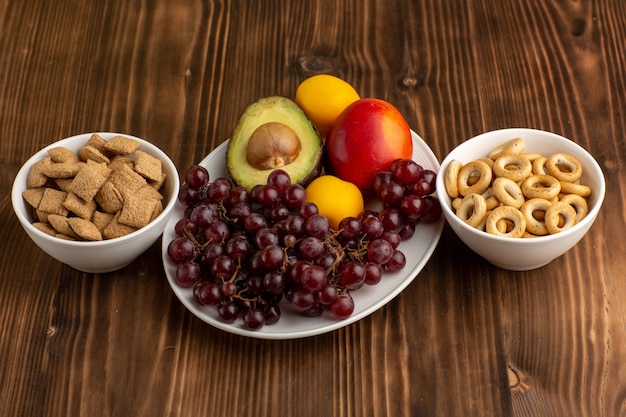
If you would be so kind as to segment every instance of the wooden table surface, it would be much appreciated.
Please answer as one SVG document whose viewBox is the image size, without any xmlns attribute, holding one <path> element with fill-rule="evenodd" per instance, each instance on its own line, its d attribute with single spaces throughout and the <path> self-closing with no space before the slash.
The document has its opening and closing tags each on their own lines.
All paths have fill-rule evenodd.
<svg viewBox="0 0 626 417">
<path fill-rule="evenodd" d="M 351 0 L 273 1 L 133 0 L 0 0 L 0 275 L 0 415 L 5 416 L 561 416 L 626 416 L 626 293 L 625 186 L 626 141 L 626 4 L 621 0 L 559 1 L 495 0 Z M 366 318 L 334 332 L 303 339 L 275 341 L 237 336 L 212 327 L 188 312 L 173 293 L 164 275 L 159 241 L 127 268 L 108 274 L 83 274 L 47 256 L 26 236 L 11 208 L 10 189 L 20 165 L 34 152 L 55 140 L 83 132 L 114 131 L 144 137 L 162 148 L 182 171 L 227 139 L 244 107 L 261 96 L 276 95 L 294 96 L 297 85 L 309 75 L 322 72 L 340 75 L 365 96 L 386 99 L 397 107 L 440 159 L 467 138 L 497 128 L 527 127 L 554 131 L 585 147 L 597 158 L 608 180 L 604 207 L 588 235 L 566 254 L 541 269 L 512 273 L 492 266 L 469 250 L 446 225 L 438 247 L 424 269 L 398 297 Z"/>
</svg>

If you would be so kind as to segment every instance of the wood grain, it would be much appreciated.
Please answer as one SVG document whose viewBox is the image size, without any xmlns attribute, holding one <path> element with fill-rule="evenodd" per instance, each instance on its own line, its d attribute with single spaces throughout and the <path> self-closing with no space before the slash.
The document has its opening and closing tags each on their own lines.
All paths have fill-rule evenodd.
<svg viewBox="0 0 626 417">
<path fill-rule="evenodd" d="M 529 2 L 520 0 L 420 1 L 383 0 L 311 1 L 106 0 L 102 2 L 72 1 L 0 0 L 0 289 L 0 416 L 188 416 L 192 415 L 239 416 L 618 416 L 626 416 L 626 311 L 622 305 L 626 297 L 624 228 L 626 103 L 626 3 L 616 0 Z M 39 148 L 65 136 L 91 131 L 119 131 L 149 139 L 167 152 L 181 170 L 200 159 L 229 137 L 244 107 L 263 95 L 292 95 L 303 78 L 321 72 L 342 76 L 364 96 L 386 99 L 396 106 L 441 159 L 460 142 L 484 131 L 507 127 L 528 127 L 555 131 L 584 146 L 597 158 L 606 175 L 608 193 L 602 212 L 589 234 L 568 253 L 540 270 L 516 273 L 495 268 L 474 254 L 446 226 L 438 247 L 425 269 L 404 292 L 371 316 L 335 332 L 301 340 L 269 341 L 236 336 L 211 327 L 187 312 L 170 290 L 161 267 L 160 241 L 125 269 L 110 274 L 82 274 L 48 257 L 27 238 L 13 214 L 9 197 L 13 178 L 24 161 Z"/>
</svg>

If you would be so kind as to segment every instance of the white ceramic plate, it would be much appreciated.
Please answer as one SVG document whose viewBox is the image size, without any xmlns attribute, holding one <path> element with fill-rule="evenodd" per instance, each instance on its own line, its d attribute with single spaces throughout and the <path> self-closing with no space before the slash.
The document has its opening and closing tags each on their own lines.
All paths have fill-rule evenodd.
<svg viewBox="0 0 626 417">
<path fill-rule="evenodd" d="M 389 302 L 413 281 L 423 268 L 436 248 L 442 232 L 444 221 L 443 215 L 438 222 L 431 224 L 419 224 L 412 238 L 401 243 L 399 249 L 405 254 L 407 261 L 406 265 L 402 270 L 395 273 L 385 273 L 380 283 L 374 286 L 365 286 L 351 293 L 355 302 L 355 310 L 350 318 L 343 320 L 337 320 L 327 310 L 319 317 L 305 317 L 295 311 L 287 301 L 281 302 L 282 316 L 276 324 L 263 326 L 260 330 L 252 331 L 243 328 L 240 318 L 234 323 L 225 323 L 219 319 L 216 306 L 204 306 L 195 301 L 191 289 L 183 289 L 175 283 L 175 265 L 168 259 L 167 246 L 176 236 L 174 230 L 175 224 L 183 215 L 184 207 L 179 202 L 163 232 L 162 253 L 165 272 L 173 291 L 187 309 L 204 321 L 218 328 L 235 334 L 264 339 L 292 339 L 312 336 L 336 330 L 364 318 Z M 440 164 L 429 146 L 412 130 L 413 145 L 413 159 L 423 167 L 437 172 Z M 211 179 L 228 176 L 225 161 L 227 142 L 224 142 L 199 163 L 208 169 Z"/>
</svg>

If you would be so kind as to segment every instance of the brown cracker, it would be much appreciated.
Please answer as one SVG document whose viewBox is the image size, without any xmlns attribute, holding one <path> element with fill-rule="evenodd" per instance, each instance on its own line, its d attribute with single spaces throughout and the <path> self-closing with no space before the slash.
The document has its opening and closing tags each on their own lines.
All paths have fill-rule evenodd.
<svg viewBox="0 0 626 417">
<path fill-rule="evenodd" d="M 147 183 L 135 191 L 134 195 L 145 199 L 158 200 L 162 200 L 164 196 L 160 193 L 154 188 Z"/>
<path fill-rule="evenodd" d="M 66 209 L 80 217 L 84 219 L 90 220 L 97 207 L 96 201 L 93 199 L 86 201 L 72 192 L 69 192 L 66 199 L 63 204 Z"/>
<path fill-rule="evenodd" d="M 104 145 L 105 149 L 116 154 L 125 155 L 131 154 L 133 152 L 140 146 L 139 142 L 130 138 L 124 136 L 118 135 L 108 141 Z"/>
<path fill-rule="evenodd" d="M 34 208 L 38 208 L 41 201 L 43 197 L 44 191 L 44 187 L 38 187 L 36 188 L 30 188 L 24 191 L 22 194 L 23 197 L 29 205 L 30 204 Z"/>
<path fill-rule="evenodd" d="M 87 164 L 77 173 L 69 189 L 85 201 L 89 201 L 93 199 L 100 188 L 107 180 L 107 176 L 103 175 L 99 165 L 93 165 Z"/>
<path fill-rule="evenodd" d="M 124 236 L 133 232 L 137 230 L 137 228 L 120 223 L 118 220 L 121 212 L 118 212 L 111 221 L 105 228 L 102 234 L 104 238 L 109 239 L 120 237 Z"/>
<path fill-rule="evenodd" d="M 78 156 L 82 161 L 86 161 L 91 160 L 97 162 L 101 162 L 108 163 L 110 159 L 100 151 L 94 147 L 90 145 L 86 145 L 78 149 Z"/>
<path fill-rule="evenodd" d="M 157 201 L 157 204 L 155 205 L 155 209 L 152 214 L 151 221 L 152 221 L 158 217 L 164 210 L 164 205 L 163 207 L 162 201 Z"/>
<path fill-rule="evenodd" d="M 134 160 L 132 159 L 127 155 L 115 155 L 110 158 L 110 162 L 108 165 L 111 170 L 116 170 L 121 169 L 123 165 L 127 165 L 132 169 L 134 169 Z"/>
<path fill-rule="evenodd" d="M 75 241 L 79 239 L 60 233 L 58 233 L 53 236 L 56 238 L 73 241 Z"/>
<path fill-rule="evenodd" d="M 113 171 L 109 177 L 109 181 L 112 183 L 125 199 L 131 196 L 140 188 L 146 184 L 146 182 L 144 178 L 133 170 L 127 166 L 123 166 L 120 170 Z"/>
<path fill-rule="evenodd" d="M 73 181 L 73 178 L 60 178 L 54 180 L 54 184 L 61 190 L 66 192 L 70 192 L 70 186 Z"/>
<path fill-rule="evenodd" d="M 104 155 L 109 157 L 107 149 L 105 148 L 106 140 L 96 133 L 93 133 L 86 143 L 87 146 L 90 146 L 94 148 Z"/>
<path fill-rule="evenodd" d="M 48 181 L 48 177 L 43 173 L 48 165 L 52 164 L 52 159 L 48 156 L 32 165 L 27 178 L 27 188 L 43 187 L 46 183 Z"/>
<path fill-rule="evenodd" d="M 79 171 L 82 165 L 75 163 L 51 163 L 45 167 L 43 173 L 49 178 L 57 179 L 60 178 L 71 178 L 75 176 Z"/>
<path fill-rule="evenodd" d="M 102 234 L 104 230 L 113 219 L 114 218 L 114 214 L 102 212 L 100 211 L 95 211 L 92 217 L 92 221 L 97 228 L 99 229 Z"/>
<path fill-rule="evenodd" d="M 103 176 L 108 177 L 112 171 L 108 164 L 104 162 L 98 162 L 91 160 L 87 160 L 86 163 L 90 168 L 94 169 Z"/>
<path fill-rule="evenodd" d="M 50 214 L 58 214 L 64 216 L 68 216 L 68 210 L 64 207 L 63 203 L 67 197 L 68 193 L 50 188 L 45 188 L 42 198 L 39 205 L 38 210 Z"/>
<path fill-rule="evenodd" d="M 145 227 L 152 219 L 152 215 L 156 208 L 157 200 L 145 199 L 135 196 L 126 199 L 118 220 L 120 223 L 137 228 Z"/>
<path fill-rule="evenodd" d="M 48 154 L 51 158 L 53 162 L 58 163 L 76 163 L 80 161 L 76 153 L 72 151 L 67 148 L 59 146 L 59 147 L 52 148 L 48 150 Z"/>
<path fill-rule="evenodd" d="M 37 229 L 51 236 L 56 236 L 57 232 L 49 223 L 43 222 L 34 222 L 32 225 Z"/>
<path fill-rule="evenodd" d="M 102 235 L 96 226 L 91 222 L 87 220 L 77 217 L 68 218 L 68 222 L 73 231 L 80 237 L 86 240 L 91 241 L 98 241 L 102 240 Z"/>
<path fill-rule="evenodd" d="M 162 172 L 162 165 L 160 160 L 140 150 L 135 150 L 135 171 L 141 175 L 145 178 L 149 180 L 156 181 L 160 180 Z"/>
<path fill-rule="evenodd" d="M 30 205 L 38 227 L 62 239 L 99 239 L 92 229 L 96 228 L 100 233 L 100 237 L 111 238 L 126 235 L 151 222 L 164 210 L 163 196 L 159 191 L 166 179 L 160 160 L 138 149 L 140 142 L 121 135 L 107 141 L 97 134 L 93 134 L 86 144 L 75 153 L 67 148 L 59 146 L 48 150 L 48 155 L 33 165 L 27 179 L 27 189 L 23 194 L 24 200 Z M 79 232 L 75 231 L 70 223 L 80 228 Z M 53 221 L 58 229 L 50 225 Z"/>
<path fill-rule="evenodd" d="M 163 172 L 160 179 L 156 181 L 148 181 L 149 185 L 155 189 L 156 190 L 160 190 L 164 183 L 167 177 L 167 174 Z"/>
<path fill-rule="evenodd" d="M 96 195 L 95 199 L 100 206 L 101 210 L 107 213 L 114 213 L 118 211 L 123 207 L 124 199 L 120 192 L 116 188 L 110 181 L 106 181 L 100 189 Z"/>
<path fill-rule="evenodd" d="M 35 209 L 35 213 L 39 222 L 44 223 L 49 223 L 48 218 L 48 213 L 42 211 L 37 209 L 36 211 Z"/>
<path fill-rule="evenodd" d="M 77 236 L 72 229 L 69 224 L 67 217 L 54 214 L 48 215 L 48 220 L 51 226 L 59 233 L 65 235 L 69 237 L 76 238 Z"/>
</svg>

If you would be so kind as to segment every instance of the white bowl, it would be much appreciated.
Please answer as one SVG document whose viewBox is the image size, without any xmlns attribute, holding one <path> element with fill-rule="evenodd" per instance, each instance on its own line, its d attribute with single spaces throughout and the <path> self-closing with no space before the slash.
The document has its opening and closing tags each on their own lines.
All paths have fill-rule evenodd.
<svg viewBox="0 0 626 417">
<path fill-rule="evenodd" d="M 509 270 L 520 271 L 535 269 L 544 266 L 570 249 L 585 235 L 597 217 L 605 196 L 605 179 L 600 167 L 594 158 L 584 149 L 570 140 L 553 133 L 532 129 L 514 128 L 492 131 L 479 135 L 464 142 L 451 151 L 442 162 L 436 184 L 437 194 L 440 200 L 444 216 L 453 230 L 466 245 L 493 265 Z M 519 137 L 523 138 L 527 144 L 524 152 L 537 152 L 545 156 L 560 152 L 570 154 L 579 160 L 583 168 L 581 183 L 588 185 L 593 192 L 588 199 L 589 214 L 573 227 L 557 234 L 532 238 L 514 238 L 491 235 L 468 225 L 457 217 L 451 206 L 451 200 L 447 195 L 444 183 L 444 172 L 450 162 L 455 159 L 465 163 L 482 157 L 486 157 L 490 150 L 507 141 Z"/>
<path fill-rule="evenodd" d="M 12 204 L 15 212 L 23 228 L 30 237 L 41 249 L 54 258 L 80 271 L 91 273 L 101 273 L 114 271 L 128 265 L 151 246 L 161 235 L 173 211 L 179 190 L 180 182 L 177 170 L 174 164 L 168 156 L 156 146 L 142 139 L 130 135 L 106 132 L 98 134 L 107 141 L 117 135 L 121 135 L 135 140 L 140 143 L 139 149 L 161 160 L 163 171 L 168 175 L 161 191 L 164 195 L 164 211 L 149 224 L 130 234 L 117 238 L 94 242 L 64 240 L 49 235 L 33 227 L 30 207 L 21 196 L 27 185 L 27 177 L 32 165 L 46 156 L 49 149 L 60 146 L 76 151 L 87 142 L 93 133 L 80 134 L 58 141 L 44 148 L 31 157 L 22 167 L 15 178 L 12 190 Z"/>
</svg>

